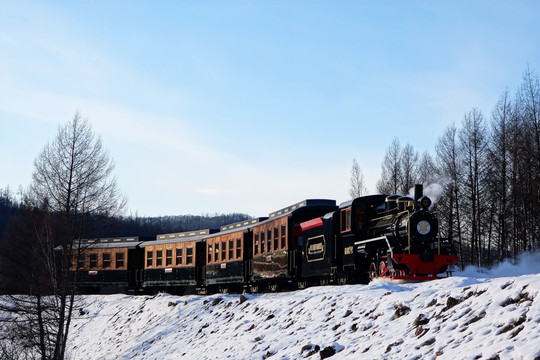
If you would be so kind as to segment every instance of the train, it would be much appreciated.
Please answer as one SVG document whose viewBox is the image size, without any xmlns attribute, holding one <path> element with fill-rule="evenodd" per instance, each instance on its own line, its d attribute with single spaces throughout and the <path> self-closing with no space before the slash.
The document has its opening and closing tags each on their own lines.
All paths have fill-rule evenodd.
<svg viewBox="0 0 540 360">
<path fill-rule="evenodd" d="M 359 197 L 337 205 L 336 200 L 320 199 L 307 199 L 261 217 L 223 226 L 219 229 L 209 229 L 157 235 L 153 241 L 140 241 L 138 237 L 105 238 L 76 240 L 74 244 L 71 272 L 78 291 L 82 293 L 146 293 L 167 292 L 177 294 L 195 293 L 204 294 L 223 292 L 259 292 L 300 289 L 318 285 L 366 284 L 375 279 L 426 281 L 450 276 L 457 257 L 450 241 L 441 237 L 438 214 L 431 209 L 432 203 L 429 197 L 423 195 L 423 185 L 415 185 L 414 197 L 395 195 L 372 195 Z"/>
</svg>

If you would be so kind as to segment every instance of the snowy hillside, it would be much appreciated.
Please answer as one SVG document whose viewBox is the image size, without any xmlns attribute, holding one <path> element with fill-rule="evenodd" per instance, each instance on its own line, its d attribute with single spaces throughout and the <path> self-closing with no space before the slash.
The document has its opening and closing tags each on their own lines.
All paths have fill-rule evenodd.
<svg viewBox="0 0 540 360">
<path fill-rule="evenodd" d="M 470 269 L 449 279 L 416 284 L 373 283 L 367 286 L 328 286 L 287 293 L 249 295 L 172 296 L 163 293 L 154 297 L 117 295 L 85 297 L 86 304 L 72 326 L 69 358 L 73 360 L 106 359 L 318 359 L 333 355 L 337 359 L 540 359 L 540 260 L 528 258 L 518 267 L 504 264 L 486 274 Z"/>
</svg>

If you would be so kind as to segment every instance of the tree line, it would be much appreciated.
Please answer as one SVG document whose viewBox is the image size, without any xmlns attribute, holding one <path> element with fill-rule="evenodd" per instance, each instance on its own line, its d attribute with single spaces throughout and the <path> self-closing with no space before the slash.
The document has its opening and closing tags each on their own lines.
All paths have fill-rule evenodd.
<svg viewBox="0 0 540 360">
<path fill-rule="evenodd" d="M 528 67 L 524 72 L 520 86 L 513 92 L 504 90 L 488 116 L 476 107 L 467 112 L 460 122 L 449 125 L 437 139 L 433 156 L 428 152 L 419 154 L 411 144 L 402 145 L 396 136 L 386 150 L 381 169 L 381 176 L 377 184 L 377 192 L 385 194 L 409 194 L 415 183 L 438 184 L 440 198 L 434 207 L 440 215 L 442 236 L 451 239 L 457 250 L 461 267 L 471 264 L 479 266 L 488 266 L 506 259 L 516 259 L 519 254 L 526 251 L 538 251 L 540 244 L 540 83 L 538 74 Z M 359 172 L 353 162 L 352 179 L 357 178 L 354 174 Z M 360 186 L 351 180 L 351 191 Z"/>
</svg>

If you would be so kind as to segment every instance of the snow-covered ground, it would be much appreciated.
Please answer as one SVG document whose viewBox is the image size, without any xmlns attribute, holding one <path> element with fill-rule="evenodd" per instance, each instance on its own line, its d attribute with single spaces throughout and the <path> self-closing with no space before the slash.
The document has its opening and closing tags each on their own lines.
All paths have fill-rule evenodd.
<svg viewBox="0 0 540 360">
<path fill-rule="evenodd" d="M 391 283 L 377 282 L 367 285 L 315 287 L 295 292 L 253 295 L 172 296 L 164 293 L 153 297 L 117 295 L 85 297 L 86 305 L 78 312 L 71 328 L 69 358 L 73 360 L 108 359 L 319 359 L 332 354 L 337 359 L 540 359 L 540 274 L 540 255 L 528 255 L 516 266 L 506 263 L 488 271 L 469 268 L 451 278 L 423 283 Z"/>
</svg>

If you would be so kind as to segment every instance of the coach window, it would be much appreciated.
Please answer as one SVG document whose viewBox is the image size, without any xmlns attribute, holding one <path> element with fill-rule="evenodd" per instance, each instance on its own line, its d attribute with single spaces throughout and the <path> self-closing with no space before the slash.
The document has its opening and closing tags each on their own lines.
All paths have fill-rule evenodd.
<svg viewBox="0 0 540 360">
<path fill-rule="evenodd" d="M 281 228 L 281 248 L 284 249 L 286 248 L 286 225 L 282 225 Z"/>
<path fill-rule="evenodd" d="M 261 254 L 265 252 L 266 250 L 266 248 L 265 233 L 263 230 L 261 233 Z"/>
<path fill-rule="evenodd" d="M 85 266 L 85 255 L 83 254 L 78 254 L 77 268 L 84 268 Z"/>
<path fill-rule="evenodd" d="M 366 218 L 367 214 L 366 213 L 367 210 L 365 206 L 361 206 L 363 207 L 358 207 L 356 210 L 355 222 L 356 226 L 359 231 L 364 231 L 365 225 L 367 221 Z"/>
<path fill-rule="evenodd" d="M 219 242 L 217 242 L 214 244 L 215 248 L 214 262 L 218 262 L 219 260 Z"/>
<path fill-rule="evenodd" d="M 156 253 L 156 267 L 162 266 L 162 250 L 157 250 Z"/>
<path fill-rule="evenodd" d="M 341 211 L 341 232 L 351 231 L 351 209 L 349 208 Z"/>
<path fill-rule="evenodd" d="M 122 252 L 116 252 L 115 257 L 115 266 L 118 270 L 118 268 L 123 268 L 124 266 L 124 253 Z"/>
<path fill-rule="evenodd" d="M 186 261 L 187 265 L 193 264 L 193 248 L 191 247 L 187 247 L 186 250 Z"/>
<path fill-rule="evenodd" d="M 229 256 L 229 260 L 233 260 L 234 258 L 234 240 L 229 240 L 228 249 Z"/>
<path fill-rule="evenodd" d="M 236 239 L 236 258 L 239 259 L 241 258 L 241 249 L 242 243 L 240 238 Z"/>
<path fill-rule="evenodd" d="M 111 264 L 111 262 L 110 253 L 103 253 L 102 256 L 102 264 L 103 268 L 110 268 Z"/>
<path fill-rule="evenodd" d="M 274 230 L 274 250 L 278 250 L 279 248 L 279 236 L 278 227 L 275 227 Z"/>
<path fill-rule="evenodd" d="M 166 266 L 168 266 L 172 265 L 172 249 L 166 249 Z"/>
<path fill-rule="evenodd" d="M 255 242 L 254 240 L 255 245 L 254 254 L 257 255 L 258 255 L 259 251 L 259 234 L 255 234 Z"/>
<path fill-rule="evenodd" d="M 97 268 L 97 254 L 93 253 L 94 254 L 90 254 L 90 268 Z"/>
<path fill-rule="evenodd" d="M 268 230 L 267 231 L 267 251 L 270 252 L 272 251 L 272 230 L 270 229 Z"/>
<path fill-rule="evenodd" d="M 213 250 L 212 244 L 209 244 L 208 247 L 208 258 L 207 262 L 210 263 L 212 262 L 212 248 Z"/>
<path fill-rule="evenodd" d="M 227 245 L 226 241 L 224 241 L 221 243 L 222 251 L 222 255 L 221 259 L 222 261 L 226 261 L 227 260 L 226 255 L 227 257 L 226 247 L 226 243 Z"/>
<path fill-rule="evenodd" d="M 178 266 L 182 265 L 183 249 L 179 247 L 180 248 L 176 248 L 176 265 Z"/>
<path fill-rule="evenodd" d="M 147 251 L 147 267 L 152 267 L 153 265 L 153 251 Z"/>
</svg>

